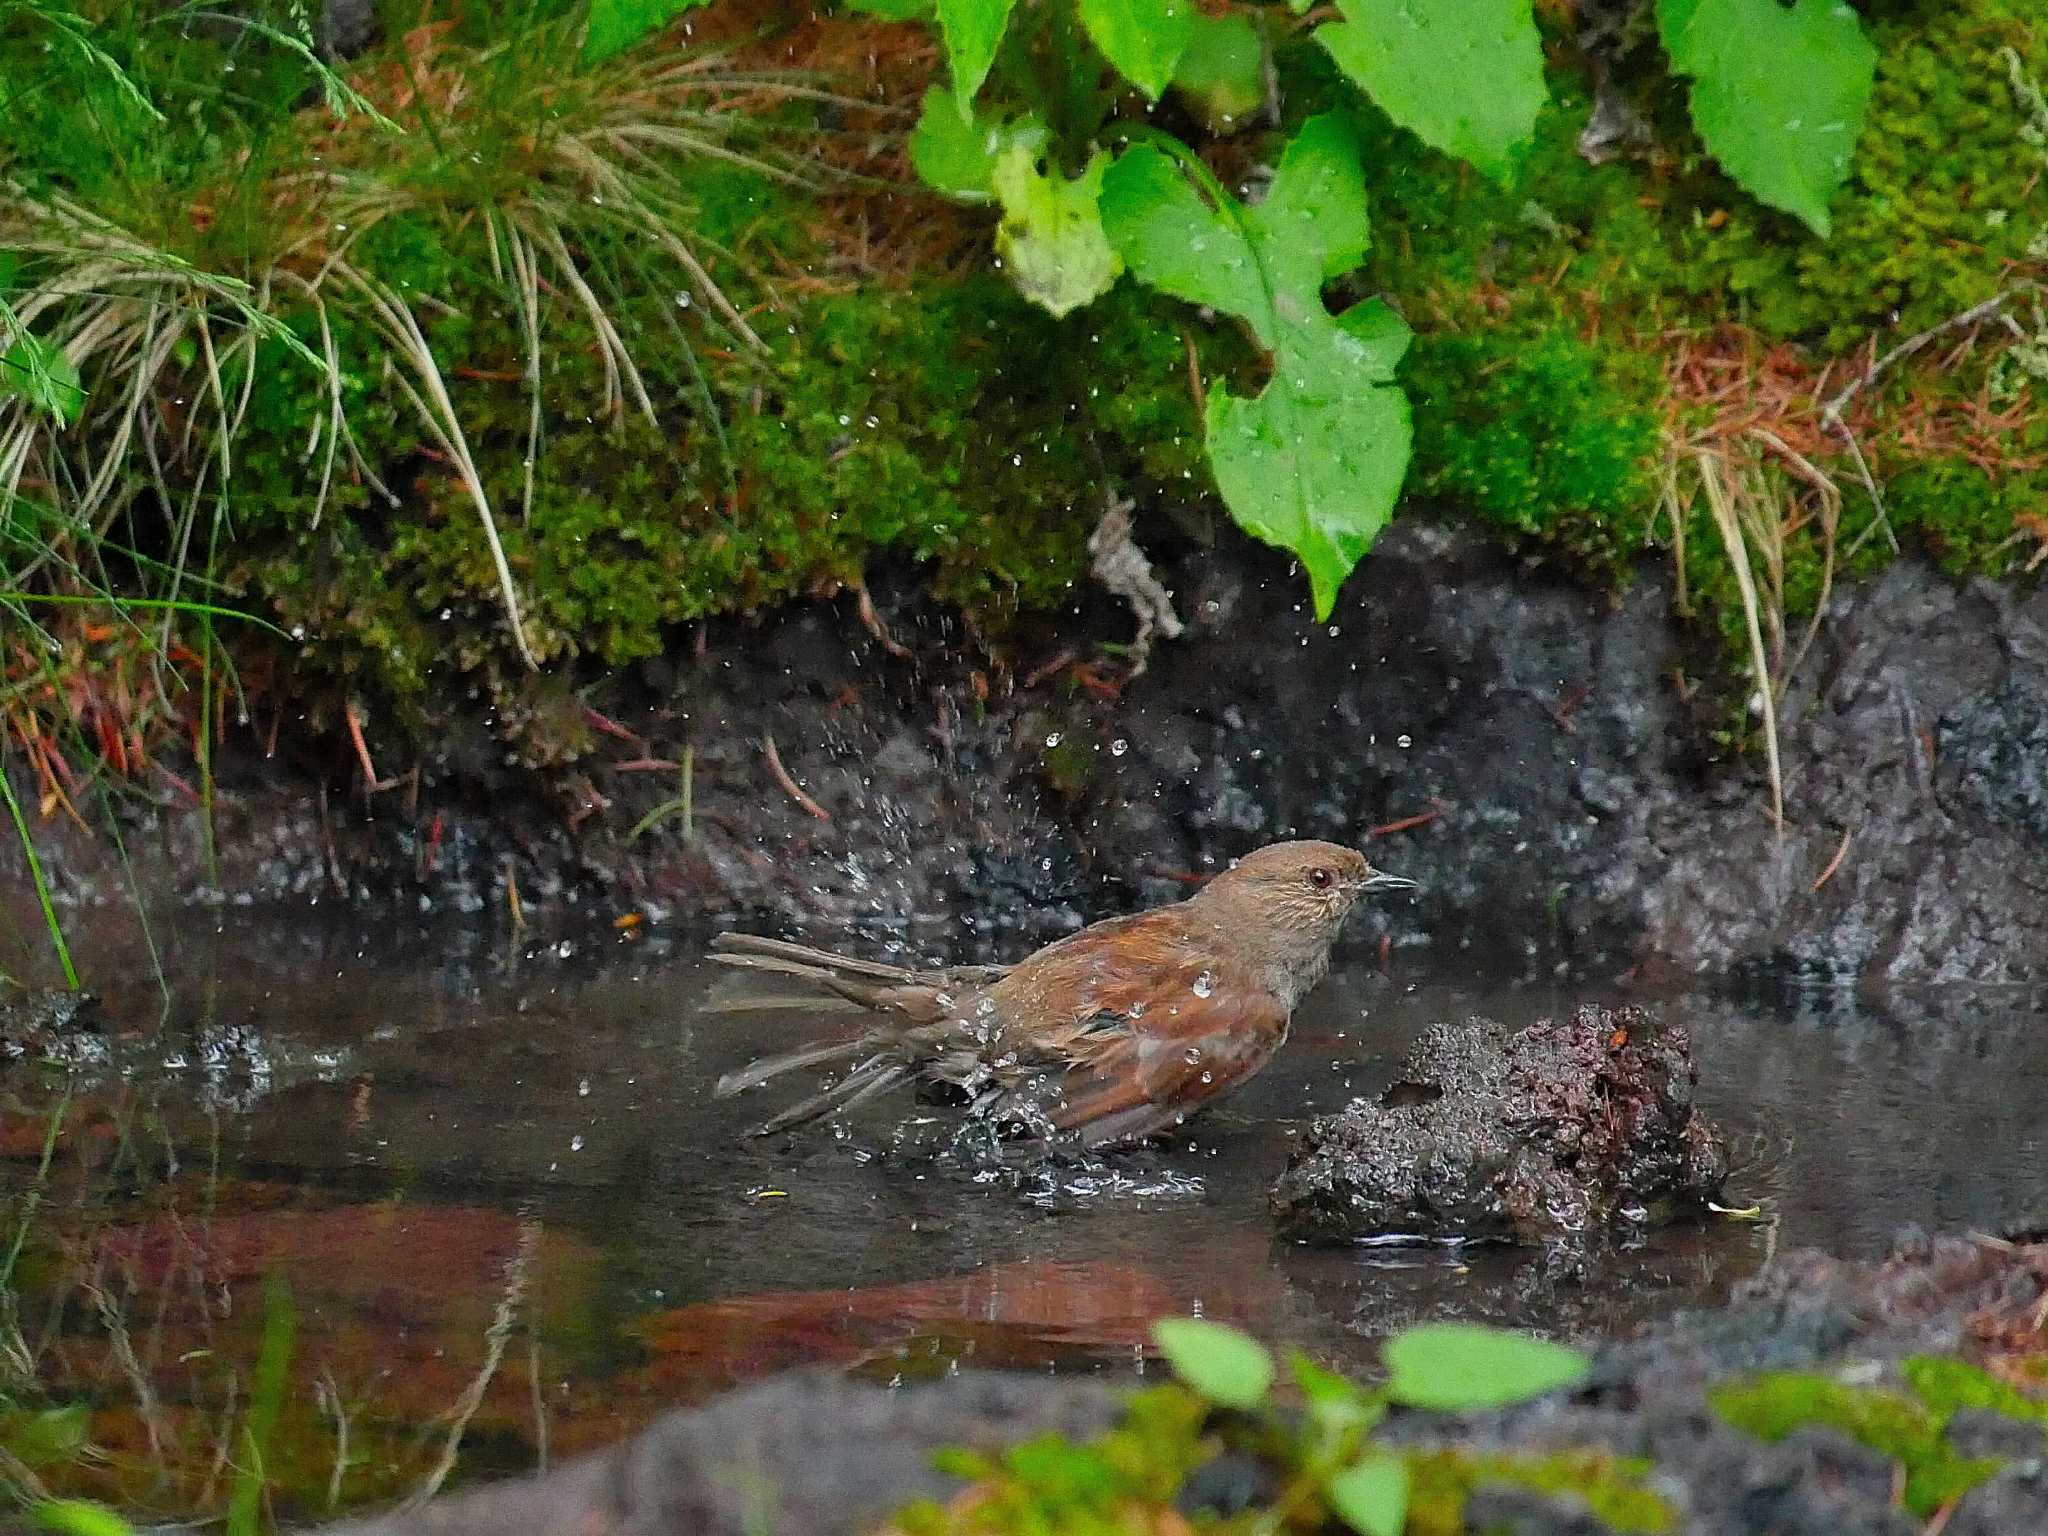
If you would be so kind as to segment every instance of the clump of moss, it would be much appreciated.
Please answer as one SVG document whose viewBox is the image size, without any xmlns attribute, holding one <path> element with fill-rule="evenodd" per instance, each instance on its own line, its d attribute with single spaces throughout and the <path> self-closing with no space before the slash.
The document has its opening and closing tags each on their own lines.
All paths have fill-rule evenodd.
<svg viewBox="0 0 2048 1536">
<path fill-rule="evenodd" d="M 1950 573 L 1957 576 L 2002 576 L 2040 545 L 2016 536 L 2016 519 L 2023 514 L 2037 519 L 2048 500 L 2048 472 L 2034 471 L 1998 476 L 1965 458 L 1949 456 L 1914 465 L 1901 471 L 1888 485 L 1889 512 L 1902 537 L 1910 534 Z"/>
<path fill-rule="evenodd" d="M 527 504 L 529 396 L 520 331 L 437 232 L 392 231 L 376 254 L 416 290 L 442 297 L 428 335 L 453 390 L 522 605 L 527 641 L 542 662 L 625 664 L 663 651 L 676 624 L 853 584 L 881 557 L 925 562 L 934 592 L 992 624 L 1061 601 L 1087 566 L 1086 541 L 1110 485 L 1201 496 L 1208 485 L 1182 330 L 1164 303 L 1126 284 L 1088 312 L 1057 322 L 1028 304 L 995 272 L 899 292 L 872 289 L 814 297 L 766 332 L 766 356 L 704 351 L 702 376 L 676 360 L 682 340 L 644 297 L 621 306 L 622 328 L 643 357 L 669 360 L 674 378 L 655 385 L 658 421 L 631 408 L 606 416 L 597 339 L 573 317 L 556 317 L 541 381 L 544 431 Z M 365 370 L 348 378 L 345 403 L 366 457 L 397 495 L 397 505 L 350 483 L 317 528 L 300 516 L 321 463 L 303 452 L 306 422 L 326 415 L 322 384 L 283 362 L 259 380 L 241 454 L 256 472 L 242 487 L 236 578 L 312 639 L 314 668 L 419 709 L 433 675 L 479 679 L 508 712 L 528 688 L 512 655 L 494 563 L 478 512 L 461 479 L 427 444 L 386 380 Z M 1199 359 L 1226 370 L 1242 348 L 1233 335 L 1187 332 Z"/>
<path fill-rule="evenodd" d="M 1899 1392 L 1873 1387 L 1851 1386 L 1819 1373 L 1782 1372 L 1726 1383 L 1709 1390 L 1710 1401 L 1722 1417 L 1737 1428 L 1773 1443 L 1810 1424 L 1832 1428 L 1898 1462 L 1905 1473 L 1904 1502 L 1914 1512 L 1926 1517 L 1995 1473 L 2001 1464 L 1995 1459 L 1962 1457 L 1948 1442 L 1944 1429 L 1947 1412 L 1937 1415 L 1923 1402 Z"/>
<path fill-rule="evenodd" d="M 1829 351 L 1846 351 L 1877 329 L 1911 335 L 1990 298 L 2008 284 L 2014 266 L 2037 261 L 2028 248 L 2048 223 L 2041 150 L 2026 141 L 2027 115 L 2011 86 L 2006 49 L 2036 81 L 2048 77 L 2048 28 L 2033 0 L 1951 0 L 1869 22 L 1878 57 L 1876 80 L 1848 183 L 1833 201 L 1834 233 L 1827 242 L 1808 235 L 1792 219 L 1757 205 L 1695 157 L 1699 169 L 1670 204 L 1682 267 L 1695 293 L 1717 299 L 1770 336 L 1809 338 Z"/>
<path fill-rule="evenodd" d="M 1423 334 L 1412 348 L 1404 373 L 1414 409 L 1415 445 L 1408 491 L 1476 510 L 1512 533 L 1548 541 L 1611 581 L 1623 573 L 1646 543 L 1658 498 L 1657 469 L 1662 453 L 1662 422 L 1650 404 L 1658 385 L 1650 360 L 1629 348 L 1584 342 L 1567 327 L 1538 323 Z"/>
<path fill-rule="evenodd" d="M 1410 1536 L 1463 1536 L 1468 1529 L 1464 1508 L 1473 1491 L 1486 1484 L 1504 1484 L 1576 1501 L 1610 1530 L 1626 1536 L 1657 1536 L 1674 1528 L 1677 1514 L 1669 1503 L 1645 1484 L 1654 1467 L 1644 1459 L 1618 1457 L 1603 1451 L 1559 1452 L 1543 1456 L 1449 1450 L 1410 1456 L 1412 1490 L 1406 1530 Z"/>
</svg>

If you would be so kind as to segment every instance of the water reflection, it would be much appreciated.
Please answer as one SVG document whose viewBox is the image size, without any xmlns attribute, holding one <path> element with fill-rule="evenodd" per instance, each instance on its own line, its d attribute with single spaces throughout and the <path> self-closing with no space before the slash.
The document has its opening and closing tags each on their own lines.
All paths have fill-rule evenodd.
<svg viewBox="0 0 2048 1536">
<path fill-rule="evenodd" d="M 305 925 L 285 937 L 201 926 L 171 942 L 170 1009 L 149 982 L 110 996 L 107 1064 L 75 1077 L 16 1066 L 0 1079 L 0 1164 L 12 1230 L 39 1191 L 4 1317 L 11 1352 L 52 1401 L 89 1401 L 100 1458 L 50 1472 L 53 1481 L 158 1515 L 188 1518 L 223 1506 L 273 1274 L 286 1283 L 298 1317 L 287 1411 L 270 1458 L 280 1517 L 297 1518 L 411 1489 L 456 1443 L 462 1475 L 508 1469 L 613 1439 L 666 1408 L 788 1364 L 829 1361 L 884 1379 L 983 1365 L 1134 1371 L 1150 1317 L 1199 1308 L 1362 1367 L 1377 1336 L 1424 1317 L 1464 1317 L 1575 1334 L 1611 1331 L 1728 1290 L 1778 1243 L 1874 1254 L 1900 1223 L 1996 1228 L 2048 1210 L 2041 1116 L 2048 1078 L 2042 996 L 2024 991 L 1741 1000 L 1666 998 L 1660 1006 L 1693 1030 L 1706 1106 L 1743 1150 L 1732 1193 L 1765 1204 L 1770 1221 L 1678 1228 L 1579 1263 L 1496 1249 L 1325 1250 L 1274 1241 L 1263 1199 L 1303 1118 L 1383 1084 L 1407 1044 L 1434 1018 L 1482 1012 L 1513 1022 L 1556 1012 L 1588 994 L 1493 990 L 1364 965 L 1339 971 L 1311 1001 L 1282 1060 L 1179 1141 L 1086 1182 L 990 1180 L 902 1146 L 891 1133 L 913 1106 L 891 1103 L 845 1133 L 744 1141 L 766 1101 L 711 1099 L 714 1078 L 759 1053 L 790 1020 L 698 1013 L 708 979 L 690 956 L 640 942 L 523 965 L 501 949 L 440 966 L 393 960 L 371 934 Z"/>
</svg>

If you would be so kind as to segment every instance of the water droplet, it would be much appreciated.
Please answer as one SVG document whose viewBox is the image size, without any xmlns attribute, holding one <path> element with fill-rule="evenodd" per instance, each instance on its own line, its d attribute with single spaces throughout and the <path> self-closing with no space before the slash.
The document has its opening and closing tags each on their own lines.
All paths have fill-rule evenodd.
<svg viewBox="0 0 2048 1536">
<path fill-rule="evenodd" d="M 1059 746 L 1063 738 L 1060 732 L 1051 732 L 1045 739 L 1046 748 L 1055 748 Z"/>
<path fill-rule="evenodd" d="M 678 307 L 687 308 L 691 306 L 691 296 L 686 292 L 677 292 L 674 297 L 675 302 Z"/>
<path fill-rule="evenodd" d="M 1192 990 L 1197 997 L 1209 998 L 1214 992 L 1216 979 L 1211 971 L 1205 969 L 1196 976 L 1192 984 Z"/>
<path fill-rule="evenodd" d="M 1410 735 L 1403 733 L 1397 737 L 1397 745 L 1402 748 L 1407 748 L 1413 745 L 1413 741 Z"/>
<path fill-rule="evenodd" d="M 584 1137 L 580 1134 L 573 1136 L 570 1145 L 571 1152 L 579 1152 L 583 1149 L 584 1143 Z"/>
<path fill-rule="evenodd" d="M 1120 757 L 1126 753 L 1129 745 L 1127 740 L 1119 738 L 1112 741 L 1111 746 L 1112 755 Z"/>
<path fill-rule="evenodd" d="M 579 1081 L 578 1090 L 579 1097 L 588 1097 L 591 1091 L 591 1087 L 588 1078 L 584 1078 Z"/>
</svg>

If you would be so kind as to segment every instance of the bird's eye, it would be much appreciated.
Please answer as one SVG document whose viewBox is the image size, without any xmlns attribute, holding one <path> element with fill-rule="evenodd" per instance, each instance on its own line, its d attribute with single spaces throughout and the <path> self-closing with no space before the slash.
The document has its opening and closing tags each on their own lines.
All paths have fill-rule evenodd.
<svg viewBox="0 0 2048 1536">
<path fill-rule="evenodd" d="M 1332 871 L 1326 868 L 1318 867 L 1310 870 L 1308 880 L 1312 887 L 1320 891 L 1329 889 L 1333 883 L 1334 877 Z"/>
</svg>

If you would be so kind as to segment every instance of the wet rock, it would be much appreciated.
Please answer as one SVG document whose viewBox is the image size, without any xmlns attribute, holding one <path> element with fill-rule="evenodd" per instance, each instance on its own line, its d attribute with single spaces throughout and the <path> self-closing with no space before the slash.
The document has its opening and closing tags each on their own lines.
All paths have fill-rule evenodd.
<svg viewBox="0 0 2048 1536">
<path fill-rule="evenodd" d="M 990 1374 L 957 1378 L 920 1388 L 889 1392 L 816 1373 L 799 1373 L 736 1392 L 698 1409 L 671 1414 L 629 1442 L 544 1476 L 502 1483 L 414 1510 L 322 1528 L 326 1536 L 544 1536 L 587 1530 L 617 1536 L 694 1536 L 861 1536 L 911 1500 L 945 1496 L 960 1485 L 932 1468 L 935 1451 L 963 1445 L 989 1452 L 1047 1432 L 1085 1440 L 1111 1426 L 1118 1414 L 1121 1395 L 1097 1383 Z"/>
<path fill-rule="evenodd" d="M 27 1060 L 82 1066 L 106 1059 L 107 1045 L 93 996 L 74 990 L 33 988 L 24 990 L 0 988 L 0 1065 Z"/>
<path fill-rule="evenodd" d="M 1720 1136 L 1694 1106 L 1696 1071 L 1685 1031 L 1658 1023 L 1640 1009 L 1586 1005 L 1561 1022 L 1543 1021 L 1518 1032 L 1484 1019 L 1435 1025 L 1419 1040 L 1390 1087 L 1377 1099 L 1362 1099 L 1311 1124 L 1273 1195 L 1281 1227 L 1293 1235 L 1345 1241 L 1400 1237 L 1508 1240 L 1527 1244 L 1574 1237 L 1615 1222 L 1645 1223 L 1718 1196 L 1728 1168 Z"/>
<path fill-rule="evenodd" d="M 1914 1235 L 1880 1264 L 1847 1263 L 1812 1252 L 1789 1255 L 1727 1307 L 1664 1320 L 1636 1338 L 1599 1349 L 1590 1379 L 1577 1391 L 1470 1417 L 1397 1411 L 1374 1432 L 1391 1445 L 1477 1458 L 1594 1454 L 1644 1460 L 1647 1486 L 1671 1511 L 1671 1529 L 1706 1536 L 1910 1536 L 1927 1522 L 1900 1506 L 1901 1468 L 1881 1450 L 1819 1423 L 1797 1427 L 1773 1444 L 1731 1426 L 1709 1403 L 1713 1386 L 1758 1370 L 1822 1370 L 1844 1380 L 1902 1391 L 1899 1362 L 1932 1349 L 1962 1355 L 2010 1376 L 2041 1356 L 2040 1336 L 2005 1341 L 2028 1354 L 2000 1359 L 1999 1329 L 2048 1299 L 2048 1246 Z M 955 1486 L 931 1468 L 933 1450 L 964 1444 L 987 1452 L 1051 1431 L 1086 1440 L 1117 1420 L 1122 1395 L 1097 1380 L 972 1374 L 924 1387 L 881 1389 L 810 1371 L 777 1378 L 665 1418 L 631 1441 L 538 1477 L 510 1480 L 400 1513 L 323 1528 L 323 1536 L 519 1536 L 590 1530 L 625 1536 L 738 1536 L 769 1528 L 785 1536 L 855 1536 L 919 1496 L 945 1497 Z M 2005 1460 L 1938 1517 L 1945 1531 L 1991 1536 L 2048 1530 L 2048 1471 L 2039 1424 L 1958 1414 L 1950 1443 Z M 1465 1507 L 1466 1528 L 1531 1536 L 1579 1536 L 1604 1529 L 1581 1497 L 1482 1480 Z M 1277 1483 L 1258 1456 L 1224 1453 L 1183 1486 L 1184 1508 L 1224 1513 L 1270 1498 Z"/>
</svg>

